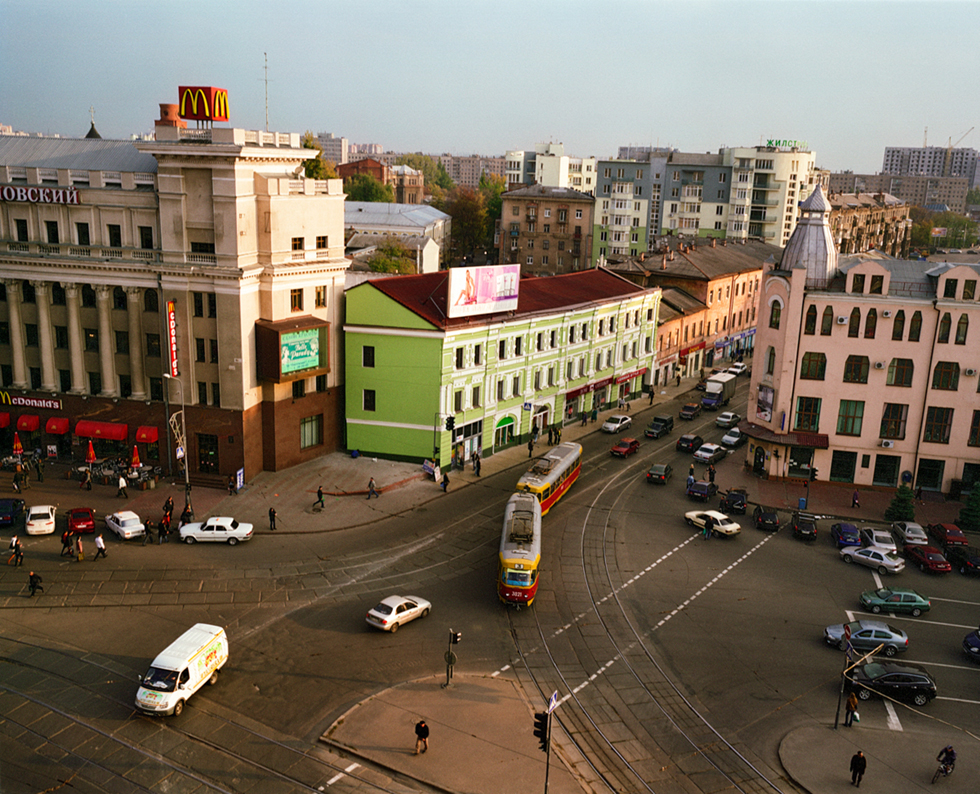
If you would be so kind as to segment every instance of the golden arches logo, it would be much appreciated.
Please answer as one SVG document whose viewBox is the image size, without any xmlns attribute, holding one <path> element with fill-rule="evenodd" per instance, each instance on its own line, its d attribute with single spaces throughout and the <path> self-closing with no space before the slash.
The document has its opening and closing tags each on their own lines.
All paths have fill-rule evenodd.
<svg viewBox="0 0 980 794">
<path fill-rule="evenodd" d="M 216 89 L 212 99 L 212 115 L 211 117 L 213 121 L 228 121 L 228 92 L 223 89 Z"/>
<path fill-rule="evenodd" d="M 228 93 L 226 89 L 209 86 L 180 86 L 179 91 L 179 114 L 181 118 L 195 120 L 228 121 Z"/>
</svg>

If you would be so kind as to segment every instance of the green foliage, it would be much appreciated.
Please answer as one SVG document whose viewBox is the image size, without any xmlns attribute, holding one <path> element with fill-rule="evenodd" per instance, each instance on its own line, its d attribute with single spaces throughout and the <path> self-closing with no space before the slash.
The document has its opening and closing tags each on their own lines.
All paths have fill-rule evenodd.
<svg viewBox="0 0 980 794">
<path fill-rule="evenodd" d="M 316 137 L 309 130 L 304 133 L 302 140 L 302 147 L 304 148 L 316 150 L 318 154 L 316 158 L 304 161 L 304 168 L 306 178 L 323 180 L 324 179 L 337 178 L 337 174 L 335 169 L 335 165 L 332 161 L 326 160 L 323 156 L 321 147 Z"/>
<path fill-rule="evenodd" d="M 394 202 L 394 191 L 392 185 L 385 185 L 369 174 L 355 174 L 344 181 L 344 188 L 348 201 L 377 202 Z"/>
<path fill-rule="evenodd" d="M 933 213 L 920 207 L 911 207 L 910 218 L 913 222 L 911 236 L 911 243 L 913 247 L 925 248 L 937 245 L 945 247 L 969 247 L 975 244 L 978 238 L 977 224 L 969 218 L 954 212 Z M 935 227 L 945 227 L 948 231 L 945 237 L 933 238 L 930 231 Z"/>
<path fill-rule="evenodd" d="M 914 521 L 915 515 L 914 495 L 911 489 L 905 485 L 900 485 L 897 490 L 895 496 L 889 506 L 885 511 L 884 518 L 889 521 Z"/>
<path fill-rule="evenodd" d="M 965 531 L 980 532 L 980 484 L 975 484 L 972 489 L 963 508 L 961 510 L 956 523 L 959 528 Z"/>
<path fill-rule="evenodd" d="M 430 194 L 436 185 L 445 191 L 451 190 L 455 185 L 441 161 L 420 153 L 400 155 L 395 161 L 395 165 L 406 165 L 423 173 L 426 194 Z"/>
<path fill-rule="evenodd" d="M 980 187 L 976 187 L 969 190 L 967 194 L 966 201 L 966 205 L 980 205 Z"/>
<path fill-rule="evenodd" d="M 415 253 L 397 239 L 388 237 L 377 246 L 377 250 L 368 260 L 368 265 L 373 272 L 407 274 L 416 273 L 416 262 Z"/>
<path fill-rule="evenodd" d="M 474 255 L 477 249 L 483 249 L 486 241 L 487 214 L 483 194 L 466 187 L 458 187 L 450 191 L 441 209 L 452 217 L 452 261 L 459 262 L 462 258 Z"/>
</svg>

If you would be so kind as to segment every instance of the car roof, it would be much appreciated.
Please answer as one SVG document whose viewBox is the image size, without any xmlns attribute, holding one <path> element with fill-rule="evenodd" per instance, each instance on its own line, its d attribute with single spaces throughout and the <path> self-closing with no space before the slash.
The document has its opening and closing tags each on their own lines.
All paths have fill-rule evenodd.
<svg viewBox="0 0 980 794">
<path fill-rule="evenodd" d="M 731 519 L 726 515 L 716 510 L 707 510 L 705 511 L 697 511 L 705 515 L 709 515 L 716 519 L 723 519 L 727 521 L 731 521 Z"/>
<path fill-rule="evenodd" d="M 139 517 L 134 511 L 128 510 L 122 510 L 124 511 L 119 511 L 113 514 L 116 517 L 120 519 L 126 519 L 133 518 L 138 519 Z"/>
<path fill-rule="evenodd" d="M 390 595 L 382 599 L 379 603 L 394 607 L 407 600 L 409 600 L 417 603 L 420 597 L 412 596 Z"/>
<path fill-rule="evenodd" d="M 657 463 L 651 465 L 651 470 L 656 469 L 664 469 L 664 470 L 669 467 L 669 464 Z"/>
<path fill-rule="evenodd" d="M 863 629 L 870 629 L 887 630 L 893 632 L 897 632 L 897 631 L 884 622 L 879 620 L 859 620 L 853 622 L 858 624 Z"/>
<path fill-rule="evenodd" d="M 37 510 L 38 511 L 54 511 L 55 507 L 52 505 L 33 505 L 28 508 L 29 512 Z"/>
<path fill-rule="evenodd" d="M 626 415 L 621 415 L 617 414 L 609 417 L 606 421 L 609 422 L 615 420 L 627 419 L 630 418 Z"/>
<path fill-rule="evenodd" d="M 637 443 L 635 438 L 625 437 L 620 439 L 619 444 L 624 444 Z"/>
</svg>

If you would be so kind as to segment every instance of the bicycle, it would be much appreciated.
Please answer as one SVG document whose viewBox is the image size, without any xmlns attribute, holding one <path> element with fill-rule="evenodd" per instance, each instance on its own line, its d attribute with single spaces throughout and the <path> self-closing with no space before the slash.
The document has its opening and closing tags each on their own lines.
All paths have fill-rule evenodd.
<svg viewBox="0 0 980 794">
<path fill-rule="evenodd" d="M 946 777 L 952 774 L 955 765 L 951 763 L 941 762 L 934 775 L 932 781 L 934 785 L 940 777 Z"/>
</svg>

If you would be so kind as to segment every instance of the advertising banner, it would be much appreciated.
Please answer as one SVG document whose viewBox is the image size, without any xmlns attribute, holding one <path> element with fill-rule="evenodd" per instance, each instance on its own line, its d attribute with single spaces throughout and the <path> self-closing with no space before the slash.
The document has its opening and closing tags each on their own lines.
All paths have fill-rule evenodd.
<svg viewBox="0 0 980 794">
<path fill-rule="evenodd" d="M 447 303 L 447 317 L 462 317 L 516 310 L 518 303 L 518 293 L 520 273 L 520 265 L 494 265 L 490 266 L 453 268 L 449 270 L 449 293 Z"/>
<path fill-rule="evenodd" d="M 167 341 L 170 373 L 171 377 L 177 377 L 179 373 L 177 355 L 176 326 L 176 318 L 175 301 L 169 300 L 167 303 Z"/>
<path fill-rule="evenodd" d="M 932 227 L 931 232 L 931 237 L 943 237 L 947 236 L 948 227 Z"/>
<path fill-rule="evenodd" d="M 284 375 L 303 370 L 319 367 L 320 363 L 320 334 L 318 329 L 309 329 L 282 334 L 280 346 L 281 372 Z"/>
<path fill-rule="evenodd" d="M 228 93 L 226 89 L 209 86 L 179 86 L 179 116 L 184 119 L 218 121 L 224 122 L 228 121 Z"/>
</svg>

